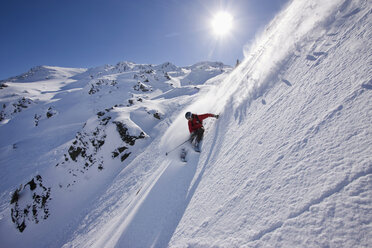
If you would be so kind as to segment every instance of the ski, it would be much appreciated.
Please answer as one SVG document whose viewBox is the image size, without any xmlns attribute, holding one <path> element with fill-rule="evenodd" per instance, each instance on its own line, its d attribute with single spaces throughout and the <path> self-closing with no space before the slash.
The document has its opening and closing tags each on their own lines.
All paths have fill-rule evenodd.
<svg viewBox="0 0 372 248">
<path fill-rule="evenodd" d="M 202 152 L 201 151 L 201 140 L 199 143 L 195 142 L 195 144 L 193 144 L 194 151 L 198 153 Z"/>
<path fill-rule="evenodd" d="M 180 158 L 182 162 L 187 162 L 186 155 L 187 157 L 187 150 L 184 148 L 181 149 Z"/>
</svg>

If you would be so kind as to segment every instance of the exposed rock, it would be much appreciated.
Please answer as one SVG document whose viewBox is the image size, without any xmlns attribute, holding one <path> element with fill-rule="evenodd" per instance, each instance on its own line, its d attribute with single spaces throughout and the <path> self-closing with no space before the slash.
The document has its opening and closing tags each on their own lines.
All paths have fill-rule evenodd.
<svg viewBox="0 0 372 248">
<path fill-rule="evenodd" d="M 118 131 L 121 138 L 124 142 L 132 146 L 134 145 L 136 140 L 145 138 L 145 135 L 142 131 L 139 136 L 131 135 L 129 134 L 128 129 L 123 123 L 119 122 L 114 122 L 112 123 L 116 124 L 117 130 Z"/>
<path fill-rule="evenodd" d="M 53 108 L 55 107 L 49 107 L 47 111 L 46 116 L 48 118 L 50 118 L 58 114 L 58 112 Z"/>
<path fill-rule="evenodd" d="M 90 94 L 91 95 L 96 93 L 103 89 L 105 87 L 109 87 L 116 86 L 118 84 L 116 80 L 112 80 L 100 79 L 98 81 L 90 84 L 90 88 L 88 92 L 88 94 Z"/>
<path fill-rule="evenodd" d="M 0 89 L 4 89 L 5 88 L 9 86 L 4 83 L 0 83 Z"/>
<path fill-rule="evenodd" d="M 141 82 L 138 82 L 133 88 L 135 89 L 133 90 L 145 92 L 152 91 L 152 87 Z"/>
<path fill-rule="evenodd" d="M 33 100 L 23 97 L 12 103 L 2 105 L 2 109 L 0 112 L 0 121 L 4 120 L 5 119 L 10 118 L 16 114 L 21 112 L 25 109 L 29 107 L 30 105 L 34 103 Z"/>
<path fill-rule="evenodd" d="M 50 215 L 48 204 L 51 199 L 51 187 L 48 188 L 43 185 L 41 176 L 37 175 L 32 179 L 23 187 L 21 186 L 13 192 L 10 202 L 12 206 L 11 211 L 11 216 L 13 223 L 15 223 L 16 227 L 20 232 L 24 231 L 30 221 L 37 223 L 43 219 L 47 219 Z M 28 194 L 25 192 L 29 192 Z"/>
</svg>

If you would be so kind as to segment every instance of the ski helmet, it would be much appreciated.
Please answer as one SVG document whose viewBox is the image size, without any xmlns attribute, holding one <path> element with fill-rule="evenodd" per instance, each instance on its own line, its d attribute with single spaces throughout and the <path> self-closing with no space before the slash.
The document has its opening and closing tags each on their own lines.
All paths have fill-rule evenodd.
<svg viewBox="0 0 372 248">
<path fill-rule="evenodd" d="M 192 117 L 192 113 L 190 112 L 186 112 L 185 117 L 186 119 L 190 119 Z"/>
</svg>

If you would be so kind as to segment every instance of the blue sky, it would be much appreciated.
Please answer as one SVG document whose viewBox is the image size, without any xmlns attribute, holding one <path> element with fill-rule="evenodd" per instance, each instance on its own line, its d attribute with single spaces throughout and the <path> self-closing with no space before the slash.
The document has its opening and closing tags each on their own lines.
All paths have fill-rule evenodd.
<svg viewBox="0 0 372 248">
<path fill-rule="evenodd" d="M 237 59 L 243 59 L 243 47 L 253 39 L 256 33 L 264 27 L 287 2 L 287 0 L 84 0 L 5 0 L 0 2 L 0 79 L 4 79 L 27 71 L 32 67 L 39 65 L 46 65 L 68 67 L 82 67 L 86 68 L 108 64 L 115 64 L 120 61 L 131 61 L 137 63 L 159 64 L 165 62 L 170 62 L 180 66 L 190 65 L 201 61 L 220 61 L 226 64 L 234 65 Z M 230 34 L 219 39 L 212 34 L 210 23 L 213 14 L 223 9 L 234 16 L 234 28 Z"/>
</svg>

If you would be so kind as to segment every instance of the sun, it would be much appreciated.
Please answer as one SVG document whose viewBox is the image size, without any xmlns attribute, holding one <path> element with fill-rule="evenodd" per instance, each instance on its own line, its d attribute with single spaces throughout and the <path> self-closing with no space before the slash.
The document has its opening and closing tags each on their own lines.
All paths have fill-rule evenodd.
<svg viewBox="0 0 372 248">
<path fill-rule="evenodd" d="M 218 12 L 217 14 L 213 16 L 211 23 L 211 26 L 214 34 L 219 37 L 225 36 L 230 32 L 233 27 L 233 16 L 227 12 L 221 11 L 223 12 Z"/>
</svg>

